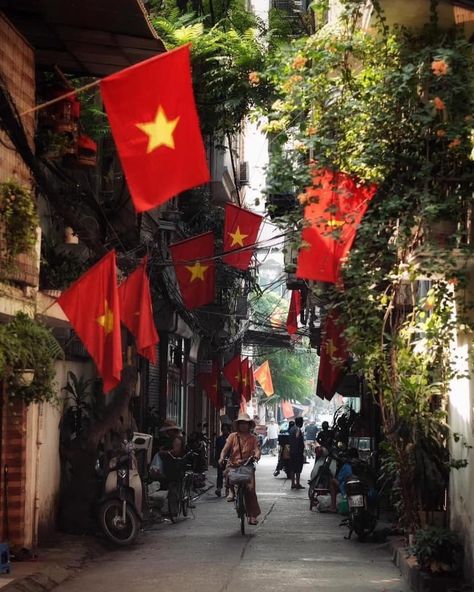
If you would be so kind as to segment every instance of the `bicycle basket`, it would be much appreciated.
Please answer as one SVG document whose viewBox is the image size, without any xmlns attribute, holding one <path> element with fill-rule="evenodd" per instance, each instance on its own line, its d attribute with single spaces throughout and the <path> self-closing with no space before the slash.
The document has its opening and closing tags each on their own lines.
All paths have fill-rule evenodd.
<svg viewBox="0 0 474 592">
<path fill-rule="evenodd" d="M 236 468 L 231 468 L 229 471 L 228 477 L 230 484 L 234 485 L 239 483 L 251 481 L 254 473 L 254 468 L 250 466 L 241 466 Z"/>
</svg>

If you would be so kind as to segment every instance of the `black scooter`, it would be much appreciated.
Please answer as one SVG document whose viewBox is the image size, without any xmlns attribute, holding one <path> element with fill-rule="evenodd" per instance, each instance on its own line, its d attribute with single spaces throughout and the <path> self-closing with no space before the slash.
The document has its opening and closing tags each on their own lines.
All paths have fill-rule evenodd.
<svg viewBox="0 0 474 592">
<path fill-rule="evenodd" d="M 349 529 L 349 535 L 345 538 L 350 539 L 353 533 L 356 533 L 360 541 L 365 540 L 376 528 L 378 516 L 376 493 L 370 477 L 367 473 L 371 470 L 365 463 L 354 463 L 353 468 L 363 474 L 365 471 L 366 475 L 359 477 L 354 475 L 347 481 L 345 485 L 349 509 L 349 517 L 344 523 Z"/>
<path fill-rule="evenodd" d="M 142 518 L 143 487 L 141 478 L 138 471 L 132 443 L 126 441 L 119 455 L 111 458 L 108 463 L 102 496 L 99 502 L 98 513 L 98 522 L 106 537 L 115 544 L 122 546 L 131 545 L 137 537 L 141 526 Z"/>
</svg>

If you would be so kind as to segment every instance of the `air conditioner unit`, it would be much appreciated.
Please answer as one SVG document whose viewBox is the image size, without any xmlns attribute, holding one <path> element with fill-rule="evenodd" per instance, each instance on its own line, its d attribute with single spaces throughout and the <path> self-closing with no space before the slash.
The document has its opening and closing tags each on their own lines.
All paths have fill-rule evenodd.
<svg viewBox="0 0 474 592">
<path fill-rule="evenodd" d="M 240 184 L 241 186 L 248 185 L 249 183 L 249 163 L 246 161 L 240 163 Z"/>
</svg>

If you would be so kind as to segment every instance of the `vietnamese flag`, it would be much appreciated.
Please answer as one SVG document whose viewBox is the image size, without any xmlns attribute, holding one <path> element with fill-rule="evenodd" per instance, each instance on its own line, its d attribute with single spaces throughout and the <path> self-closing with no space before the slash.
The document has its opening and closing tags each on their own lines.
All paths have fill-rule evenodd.
<svg viewBox="0 0 474 592">
<path fill-rule="evenodd" d="M 271 396 L 274 394 L 274 390 L 270 368 L 268 360 L 266 361 L 254 371 L 254 375 L 255 379 L 259 382 L 266 396 Z"/>
<path fill-rule="evenodd" d="M 222 398 L 220 392 L 219 370 L 217 362 L 214 359 L 212 362 L 211 371 L 207 373 L 201 371 L 198 375 L 198 380 L 201 386 L 205 391 L 212 404 L 216 409 L 220 409 L 222 406 Z"/>
<path fill-rule="evenodd" d="M 287 332 L 291 335 L 296 334 L 298 330 L 298 318 L 300 314 L 301 310 L 301 293 L 297 290 L 293 290 L 291 296 L 290 304 L 286 324 Z"/>
<path fill-rule="evenodd" d="M 303 244 L 298 255 L 296 277 L 331 283 L 339 283 L 341 267 L 351 248 L 358 228 L 370 201 L 378 188 L 372 184 L 363 184 L 353 177 L 341 172 L 325 170 L 315 170 L 313 178 L 313 185 L 300 197 L 306 204 L 304 216 L 306 225 L 302 233 Z"/>
<path fill-rule="evenodd" d="M 189 44 L 126 68 L 105 78 L 99 84 L 117 149 L 136 211 L 141 212 L 159 206 L 180 192 L 208 182 L 210 177 L 192 87 Z"/>
<path fill-rule="evenodd" d="M 214 301 L 215 283 L 215 263 L 212 259 L 214 255 L 214 236 L 211 231 L 174 244 L 169 246 L 183 302 L 187 308 L 191 310 L 210 303 Z"/>
<path fill-rule="evenodd" d="M 137 346 L 138 353 L 149 360 L 152 364 L 156 365 L 157 361 L 157 345 L 159 341 L 159 337 L 154 322 L 152 304 L 149 281 L 146 271 L 147 258 L 145 257 L 138 268 L 119 286 L 119 292 L 121 312 L 121 319 L 124 324 L 135 337 Z"/>
<path fill-rule="evenodd" d="M 223 262 L 227 264 L 242 270 L 247 270 L 255 249 L 255 245 L 260 227 L 263 217 L 254 213 L 229 203 L 225 205 L 224 251 Z"/>
<path fill-rule="evenodd" d="M 223 374 L 226 379 L 234 391 L 239 391 L 241 383 L 241 362 L 240 355 L 236 355 L 224 366 L 223 370 Z"/>
<path fill-rule="evenodd" d="M 334 313 L 329 313 L 325 319 L 323 333 L 323 339 L 320 352 L 320 360 L 317 387 L 316 394 L 322 399 L 331 400 L 336 392 L 344 373 L 344 365 L 348 358 L 348 354 L 346 341 L 342 333 L 342 329 L 338 321 L 338 316 Z"/>
<path fill-rule="evenodd" d="M 102 378 L 104 393 L 108 393 L 119 384 L 121 378 L 122 362 L 122 352 L 119 297 L 117 283 L 115 250 L 113 250 L 92 267 L 67 289 L 58 299 L 59 304 L 96 365 L 98 372 Z"/>
<path fill-rule="evenodd" d="M 292 404 L 288 401 L 283 401 L 282 400 L 281 405 L 283 416 L 285 419 L 289 419 L 293 417 L 294 417 L 294 412 Z"/>
<path fill-rule="evenodd" d="M 251 369 L 248 358 L 244 358 L 241 363 L 241 378 L 240 391 L 242 396 L 246 401 L 250 401 L 252 394 L 251 390 L 251 386 L 250 375 Z"/>
</svg>

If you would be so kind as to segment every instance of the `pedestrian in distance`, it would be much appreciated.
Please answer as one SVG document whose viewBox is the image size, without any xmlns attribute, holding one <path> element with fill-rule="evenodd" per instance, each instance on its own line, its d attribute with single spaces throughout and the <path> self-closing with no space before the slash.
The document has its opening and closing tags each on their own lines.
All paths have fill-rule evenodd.
<svg viewBox="0 0 474 592">
<path fill-rule="evenodd" d="M 305 437 L 307 452 L 309 457 L 314 457 L 315 453 L 315 445 L 318 432 L 318 428 L 317 427 L 314 419 L 311 419 L 305 430 Z"/>
<path fill-rule="evenodd" d="M 227 468 L 235 468 L 244 465 L 249 459 L 253 458 L 258 461 L 261 455 L 258 438 L 250 432 L 255 427 L 255 423 L 247 413 L 239 413 L 237 420 L 235 420 L 233 426 L 235 431 L 229 435 L 220 456 L 219 462 L 221 466 L 228 457 Z M 257 519 L 261 512 L 256 493 L 255 472 L 254 472 L 251 480 L 246 487 L 245 496 L 245 502 L 248 519 L 248 523 L 251 525 L 259 524 Z M 235 498 L 235 492 L 234 487 L 230 484 L 230 491 L 226 501 L 232 502 Z"/>
<path fill-rule="evenodd" d="M 292 485 L 291 486 L 292 489 L 304 489 L 300 482 L 300 478 L 305 460 L 305 446 L 303 429 L 303 417 L 297 417 L 295 420 L 295 426 L 290 431 L 289 439 L 290 451 L 290 461 Z"/>
<path fill-rule="evenodd" d="M 275 456 L 278 443 L 279 427 L 276 423 L 274 419 L 271 419 L 267 429 L 268 448 L 271 455 Z"/>
<path fill-rule="evenodd" d="M 221 497 L 221 493 L 224 482 L 224 476 L 225 460 L 222 466 L 219 461 L 221 454 L 231 430 L 231 424 L 223 423 L 221 430 L 221 434 L 216 438 L 215 443 L 215 459 L 217 467 L 217 475 L 216 488 L 215 493 L 217 497 Z M 225 495 L 227 496 L 229 492 L 228 484 L 226 479 Z"/>
</svg>

